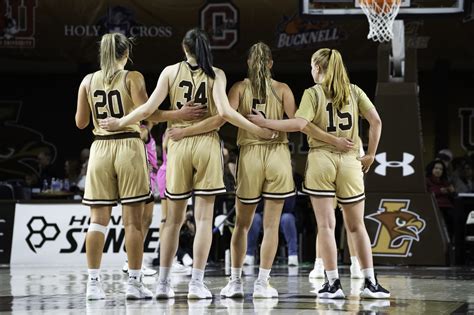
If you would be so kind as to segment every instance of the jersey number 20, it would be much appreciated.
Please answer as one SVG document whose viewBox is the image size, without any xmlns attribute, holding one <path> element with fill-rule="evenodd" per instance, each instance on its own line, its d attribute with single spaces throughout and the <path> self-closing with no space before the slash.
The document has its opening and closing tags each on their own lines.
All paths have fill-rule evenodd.
<svg viewBox="0 0 474 315">
<path fill-rule="evenodd" d="M 107 93 L 103 90 L 95 90 L 94 97 L 100 97 L 101 99 L 94 104 L 95 112 L 97 119 L 104 119 L 108 117 L 107 110 L 103 108 L 108 106 L 108 111 L 112 117 L 119 118 L 123 117 L 124 113 L 123 106 L 120 93 L 118 90 L 112 90 Z M 115 104 L 113 103 L 115 98 Z"/>
</svg>

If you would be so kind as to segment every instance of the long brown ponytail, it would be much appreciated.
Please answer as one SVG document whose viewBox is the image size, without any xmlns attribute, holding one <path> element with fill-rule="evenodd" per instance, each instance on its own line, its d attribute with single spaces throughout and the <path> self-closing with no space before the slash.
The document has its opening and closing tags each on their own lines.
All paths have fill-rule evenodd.
<svg viewBox="0 0 474 315">
<path fill-rule="evenodd" d="M 251 83 L 253 95 L 260 100 L 266 100 L 267 87 L 271 84 L 271 70 L 270 65 L 272 61 L 272 54 L 269 46 L 262 42 L 258 42 L 251 47 L 249 51 L 248 62 L 248 77 Z"/>
<path fill-rule="evenodd" d="M 109 86 L 117 69 L 117 63 L 124 57 L 127 52 L 131 53 L 133 41 L 124 35 L 120 33 L 110 33 L 102 36 L 100 44 L 100 67 L 104 74 L 104 84 Z"/>
<path fill-rule="evenodd" d="M 320 71 L 324 73 L 324 78 L 321 84 L 327 96 L 332 98 L 334 108 L 341 109 L 346 104 L 348 103 L 350 95 L 350 81 L 340 53 L 335 49 L 322 48 L 315 52 L 312 57 L 312 62 L 319 66 L 321 70 Z"/>
</svg>

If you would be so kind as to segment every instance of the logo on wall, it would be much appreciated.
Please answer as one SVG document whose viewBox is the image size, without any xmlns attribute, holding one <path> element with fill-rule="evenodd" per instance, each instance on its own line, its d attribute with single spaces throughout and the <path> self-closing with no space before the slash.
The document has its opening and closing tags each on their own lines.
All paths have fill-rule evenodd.
<svg viewBox="0 0 474 315">
<path fill-rule="evenodd" d="M 220 3 L 207 3 L 200 11 L 199 19 L 201 28 L 205 30 L 209 34 L 211 46 L 212 49 L 232 49 L 236 44 L 239 37 L 239 12 L 236 6 L 230 2 L 224 2 Z"/>
<path fill-rule="evenodd" d="M 139 23 L 135 17 L 135 12 L 128 8 L 121 6 L 114 6 L 109 8 L 104 16 L 99 19 L 95 25 L 64 25 L 64 32 L 65 36 L 77 36 L 75 37 L 92 36 L 97 37 L 110 32 L 118 32 L 128 36 L 136 37 L 167 38 L 171 37 L 173 34 L 173 30 L 171 26 L 161 25 L 150 25 L 146 26 Z"/>
<path fill-rule="evenodd" d="M 33 185 L 35 180 L 40 179 L 40 168 L 38 156 L 42 152 L 47 152 L 51 153 L 51 163 L 53 163 L 56 157 L 56 149 L 54 145 L 46 141 L 41 133 L 31 128 L 19 124 L 19 118 L 21 110 L 21 102 L 17 101 L 0 101 L 0 142 L 2 145 L 0 148 L 0 180 L 7 179 L 18 179 L 31 180 Z"/>
<path fill-rule="evenodd" d="M 391 257 L 408 257 L 412 255 L 411 250 L 414 241 L 419 242 L 421 232 L 426 228 L 426 222 L 416 213 L 409 210 L 410 200 L 396 199 L 381 199 L 378 212 L 364 217 L 379 224 L 372 246 L 372 251 L 374 256 Z"/>
<path fill-rule="evenodd" d="M 474 108 L 459 108 L 459 116 L 461 120 L 461 144 L 462 148 L 468 151 L 474 150 L 474 127 L 473 129 L 474 121 Z"/>
<path fill-rule="evenodd" d="M 0 48 L 35 48 L 35 12 L 37 5 L 37 0 L 2 0 L 0 3 Z"/>
<path fill-rule="evenodd" d="M 295 14 L 290 17 L 284 17 L 277 27 L 276 40 L 276 44 L 277 48 L 282 48 L 293 47 L 302 48 L 313 47 L 323 43 L 338 41 L 346 38 L 345 33 L 331 21 L 314 22 L 306 20 Z"/>
<path fill-rule="evenodd" d="M 415 156 L 409 153 L 403 152 L 403 161 L 387 161 L 387 152 L 376 154 L 375 159 L 379 164 L 374 171 L 375 173 L 382 176 L 386 176 L 387 168 L 402 168 L 402 176 L 408 176 L 414 174 L 415 172 L 414 168 L 410 164 L 415 160 Z"/>
<path fill-rule="evenodd" d="M 35 216 L 30 219 L 27 225 L 29 231 L 29 235 L 27 236 L 26 241 L 29 247 L 32 251 L 36 253 L 36 249 L 42 247 L 46 241 L 53 241 L 59 236 L 60 232 L 58 225 L 53 223 L 47 223 L 44 217 L 40 216 Z"/>
</svg>

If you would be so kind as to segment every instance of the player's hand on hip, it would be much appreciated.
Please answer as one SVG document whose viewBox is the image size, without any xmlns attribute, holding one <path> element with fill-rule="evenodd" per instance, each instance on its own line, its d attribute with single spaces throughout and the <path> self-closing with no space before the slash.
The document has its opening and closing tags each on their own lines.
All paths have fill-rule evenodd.
<svg viewBox="0 0 474 315">
<path fill-rule="evenodd" d="M 266 140 L 270 140 L 274 139 L 278 137 L 278 133 L 279 132 L 275 131 L 265 128 L 260 128 L 260 132 L 258 133 L 258 137 L 259 137 Z"/>
<path fill-rule="evenodd" d="M 185 134 L 183 128 L 171 128 L 169 129 L 168 129 L 167 133 L 170 139 L 171 139 L 174 141 L 178 141 L 184 138 L 185 136 Z"/>
<path fill-rule="evenodd" d="M 370 167 L 374 161 L 374 157 L 375 156 L 366 154 L 366 155 L 356 158 L 361 162 L 362 166 L 362 170 L 365 174 L 366 173 L 369 171 Z"/>
<path fill-rule="evenodd" d="M 120 119 L 112 117 L 107 117 L 107 118 L 100 120 L 99 121 L 99 126 L 103 129 L 109 131 L 115 131 L 121 128 L 120 121 Z"/>
<path fill-rule="evenodd" d="M 254 109 L 252 109 L 252 112 L 255 114 L 250 114 L 246 116 L 247 119 L 256 125 L 262 127 L 264 127 L 265 121 L 266 120 L 262 113 Z"/>
<path fill-rule="evenodd" d="M 180 114 L 180 118 L 183 120 L 192 120 L 200 118 L 204 116 L 207 112 L 207 106 L 205 105 L 194 105 L 194 101 L 192 100 L 183 105 L 179 110 Z"/>
<path fill-rule="evenodd" d="M 342 152 L 347 152 L 353 149 L 354 145 L 354 143 L 349 139 L 341 137 L 339 137 L 334 144 L 337 150 L 341 151 Z"/>
</svg>

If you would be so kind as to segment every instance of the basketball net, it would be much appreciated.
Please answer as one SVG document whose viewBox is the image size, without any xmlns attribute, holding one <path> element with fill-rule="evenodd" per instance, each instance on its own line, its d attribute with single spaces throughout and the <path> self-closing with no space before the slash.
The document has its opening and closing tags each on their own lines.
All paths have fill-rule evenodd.
<svg viewBox="0 0 474 315">
<path fill-rule="evenodd" d="M 360 6 L 367 18 L 370 26 L 367 38 L 377 42 L 385 42 L 390 41 L 393 37 L 393 23 L 399 11 L 401 0 L 384 0 L 380 1 L 374 0 L 359 0 Z"/>
</svg>

